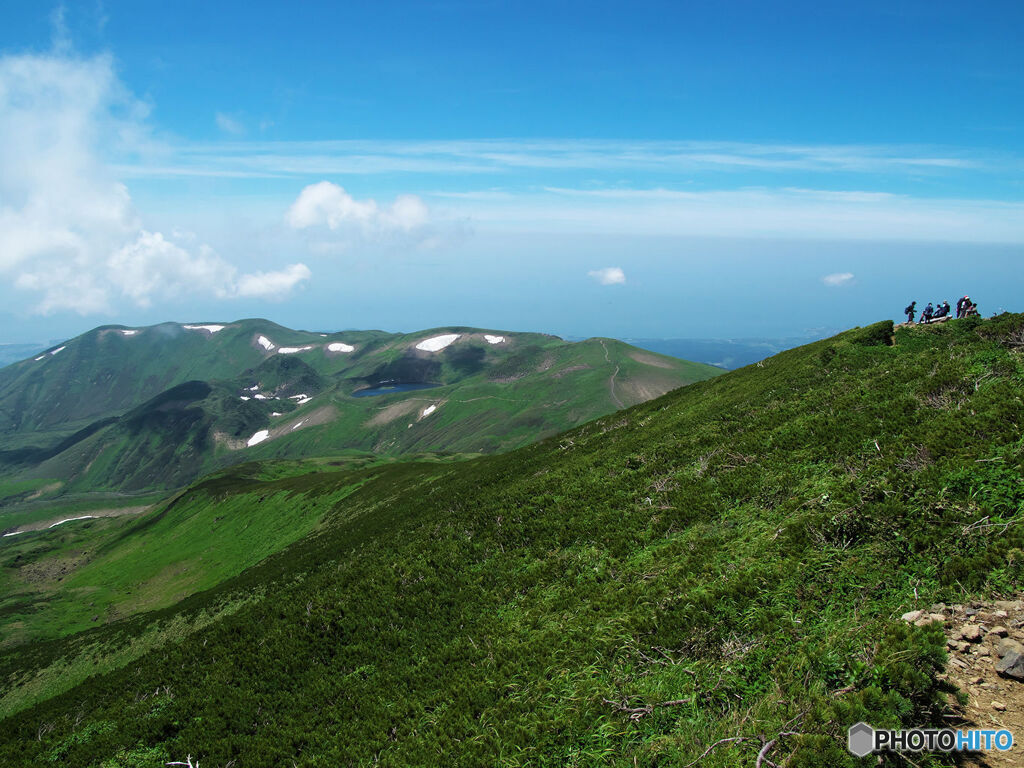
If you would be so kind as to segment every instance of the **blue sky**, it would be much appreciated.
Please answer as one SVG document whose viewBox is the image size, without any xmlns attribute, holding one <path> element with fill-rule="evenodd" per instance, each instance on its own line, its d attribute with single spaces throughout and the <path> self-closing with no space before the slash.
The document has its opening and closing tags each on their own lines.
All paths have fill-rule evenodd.
<svg viewBox="0 0 1024 768">
<path fill-rule="evenodd" d="M 33 341 L 72 335 L 103 322 L 133 324 L 262 316 L 296 327 L 413 329 L 452 324 L 575 335 L 691 337 L 792 336 L 895 317 L 905 304 L 973 294 L 984 313 L 1018 309 L 1024 275 L 1024 68 L 1018 54 L 1024 19 L 1021 3 L 890 2 L 881 3 L 643 2 L 204 3 L 86 2 L 43 8 L 34 3 L 0 2 L 0 341 Z"/>
</svg>

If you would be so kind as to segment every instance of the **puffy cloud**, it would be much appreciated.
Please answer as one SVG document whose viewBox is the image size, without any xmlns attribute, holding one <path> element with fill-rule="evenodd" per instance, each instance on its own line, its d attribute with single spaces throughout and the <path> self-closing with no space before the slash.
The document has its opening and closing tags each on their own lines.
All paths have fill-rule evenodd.
<svg viewBox="0 0 1024 768">
<path fill-rule="evenodd" d="M 430 221 L 427 207 L 419 197 L 414 195 L 399 195 L 390 206 L 381 207 L 373 199 L 357 200 L 343 188 L 328 181 L 321 181 L 304 188 L 286 213 L 286 222 L 295 229 L 304 229 L 323 225 L 334 231 L 347 226 L 354 226 L 366 234 L 378 234 L 394 232 L 409 233 L 425 226 Z"/>
<path fill-rule="evenodd" d="M 625 272 L 619 267 L 608 267 L 597 270 L 588 271 L 589 276 L 600 284 L 606 286 L 620 284 L 624 284 L 626 281 Z"/>
<path fill-rule="evenodd" d="M 853 273 L 845 272 L 843 273 L 834 273 L 822 277 L 822 282 L 829 287 L 841 287 L 851 284 L 855 277 Z"/>
<path fill-rule="evenodd" d="M 243 275 L 236 280 L 235 295 L 242 297 L 279 297 L 288 294 L 297 284 L 310 278 L 312 273 L 303 263 L 289 265 L 284 270 Z"/>
<path fill-rule="evenodd" d="M 126 187 L 111 175 L 112 162 L 147 147 L 146 105 L 134 98 L 118 80 L 110 56 L 79 58 L 61 48 L 52 54 L 7 55 L 0 58 L 0 224 L 0 275 L 7 275 L 16 289 L 39 294 L 36 310 L 45 313 L 66 310 L 87 314 L 110 311 L 123 302 L 149 307 L 155 300 L 188 294 L 221 297 L 278 296 L 309 277 L 309 269 L 298 263 L 281 271 L 245 275 L 207 246 L 187 246 L 144 228 Z"/>
</svg>

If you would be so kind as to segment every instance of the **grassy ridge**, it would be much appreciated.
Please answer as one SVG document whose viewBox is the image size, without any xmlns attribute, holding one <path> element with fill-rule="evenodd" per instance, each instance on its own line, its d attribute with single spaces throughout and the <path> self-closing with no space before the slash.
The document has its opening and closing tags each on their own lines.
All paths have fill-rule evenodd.
<svg viewBox="0 0 1024 768">
<path fill-rule="evenodd" d="M 450 465 L 394 465 L 376 469 L 361 487 L 331 508 L 317 532 L 177 607 L 86 633 L 93 646 L 116 636 L 120 648 L 174 616 L 192 628 L 201 612 L 218 618 L 139 657 L 123 670 L 92 678 L 1 723 L 0 757 L 13 765 L 96 764 L 119 766 L 196 756 L 208 764 L 393 765 L 686 765 L 719 739 L 742 736 L 707 753 L 701 766 L 753 765 L 765 737 L 787 732 L 769 748 L 772 761 L 793 766 L 856 765 L 844 748 L 845 726 L 862 718 L 879 726 L 938 722 L 943 698 L 934 674 L 944 657 L 941 632 L 904 626 L 893 618 L 911 607 L 1022 588 L 1024 536 L 1014 523 L 1024 508 L 1021 358 L 1002 341 L 1024 321 L 1022 316 L 892 332 L 891 323 L 852 331 L 662 397 L 513 453 Z M 0 659 L 11 701 L 81 648 L 82 636 Z M 326 506 L 338 480 L 313 474 L 293 480 L 296 503 Z M 252 479 L 217 479 L 218 505 L 253 492 Z M 984 517 L 1010 526 L 968 527 Z M 246 598 L 229 616 L 218 607 Z M 918 765 L 937 765 L 937 756 L 921 755 Z"/>
</svg>

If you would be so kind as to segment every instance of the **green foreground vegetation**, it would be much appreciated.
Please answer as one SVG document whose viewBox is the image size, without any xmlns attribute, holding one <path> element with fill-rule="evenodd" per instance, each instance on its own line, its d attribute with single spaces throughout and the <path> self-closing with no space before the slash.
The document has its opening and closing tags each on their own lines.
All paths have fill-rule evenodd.
<svg viewBox="0 0 1024 768">
<path fill-rule="evenodd" d="M 335 471 L 238 467 L 204 480 L 144 517 L 96 532 L 103 558 L 89 559 L 55 588 L 53 601 L 96 576 L 129 616 L 60 637 L 45 607 L 21 606 L 22 632 L 50 634 L 50 640 L 6 646 L 0 655 L 0 765 L 148 766 L 191 757 L 209 766 L 486 765 L 753 766 L 762 748 L 774 763 L 792 766 L 866 766 L 845 751 L 846 727 L 861 719 L 879 726 L 940 724 L 946 693 L 936 676 L 946 659 L 941 629 L 906 626 L 897 617 L 912 608 L 1017 592 L 1024 586 L 1024 445 L 1019 434 L 1024 411 L 1023 315 L 896 330 L 888 322 L 857 329 L 677 391 L 511 453 L 452 463 L 400 462 Z M 125 596 L 137 584 L 154 582 L 142 547 L 168 561 L 208 536 L 196 577 L 175 587 L 185 598 L 152 611 Z M 9 584 L 25 575 L 4 543 L 3 575 Z M 916 766 L 942 765 L 943 756 L 921 754 Z"/>
</svg>

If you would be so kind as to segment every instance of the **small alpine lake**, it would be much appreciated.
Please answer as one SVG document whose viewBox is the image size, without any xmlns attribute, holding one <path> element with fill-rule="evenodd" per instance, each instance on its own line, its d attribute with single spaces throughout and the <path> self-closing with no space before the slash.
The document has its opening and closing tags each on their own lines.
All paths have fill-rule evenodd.
<svg viewBox="0 0 1024 768">
<path fill-rule="evenodd" d="M 358 390 L 352 393 L 352 397 L 366 397 L 383 395 L 409 391 L 434 388 L 440 386 L 439 384 L 419 383 L 382 383 L 374 387 Z"/>
</svg>

